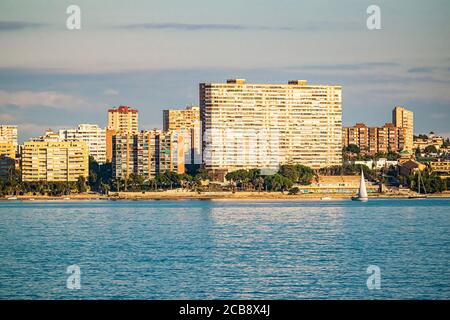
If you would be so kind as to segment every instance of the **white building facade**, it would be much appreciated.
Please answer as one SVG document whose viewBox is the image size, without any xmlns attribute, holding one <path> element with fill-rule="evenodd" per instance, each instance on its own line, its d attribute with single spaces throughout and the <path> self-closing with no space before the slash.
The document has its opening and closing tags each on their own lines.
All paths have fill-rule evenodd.
<svg viewBox="0 0 450 320">
<path fill-rule="evenodd" d="M 101 164 L 106 163 L 106 130 L 102 128 L 95 124 L 81 124 L 75 129 L 68 129 L 60 130 L 59 133 L 60 139 L 63 141 L 85 141 L 88 147 L 89 155 L 93 156 L 96 161 Z"/>
<path fill-rule="evenodd" d="M 207 170 L 228 172 L 240 169 L 259 168 L 274 172 L 280 164 L 302 164 L 315 169 L 342 164 L 342 120 L 341 87 L 330 85 L 309 85 L 305 80 L 295 80 L 285 84 L 248 84 L 242 79 L 232 79 L 224 83 L 200 83 L 200 108 L 202 127 L 203 153 L 203 163 Z"/>
</svg>

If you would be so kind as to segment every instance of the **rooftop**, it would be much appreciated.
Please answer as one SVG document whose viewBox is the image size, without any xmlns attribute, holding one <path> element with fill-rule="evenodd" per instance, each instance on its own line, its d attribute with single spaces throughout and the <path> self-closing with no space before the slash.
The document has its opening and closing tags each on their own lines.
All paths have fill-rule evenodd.
<svg viewBox="0 0 450 320">
<path fill-rule="evenodd" d="M 120 106 L 117 108 L 113 108 L 108 110 L 108 112 L 116 112 L 125 113 L 129 112 L 136 113 L 139 111 L 137 109 L 133 109 L 128 107 L 129 106 Z"/>
</svg>

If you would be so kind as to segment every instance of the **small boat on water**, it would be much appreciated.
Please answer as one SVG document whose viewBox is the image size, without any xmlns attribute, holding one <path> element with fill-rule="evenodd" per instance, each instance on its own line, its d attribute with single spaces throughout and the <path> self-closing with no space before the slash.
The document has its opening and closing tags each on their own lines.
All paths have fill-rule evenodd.
<svg viewBox="0 0 450 320">
<path fill-rule="evenodd" d="M 8 197 L 7 200 L 17 200 L 18 198 L 14 196 L 12 197 Z"/>
<path fill-rule="evenodd" d="M 417 195 L 413 195 L 408 197 L 410 199 L 425 199 L 427 198 L 425 186 L 421 177 L 421 174 L 419 169 L 418 174 L 418 193 Z M 421 183 L 423 186 L 424 194 L 421 194 Z"/>
<path fill-rule="evenodd" d="M 368 196 L 366 188 L 363 170 L 361 168 L 361 174 L 359 190 L 358 195 L 353 197 L 352 198 L 353 201 L 367 202 L 368 200 Z"/>
<path fill-rule="evenodd" d="M 409 196 L 408 199 L 427 199 L 427 196 L 425 195 L 412 195 L 414 196 Z"/>
<path fill-rule="evenodd" d="M 329 201 L 334 199 L 330 197 L 329 197 L 322 197 L 321 200 L 324 201 Z"/>
</svg>

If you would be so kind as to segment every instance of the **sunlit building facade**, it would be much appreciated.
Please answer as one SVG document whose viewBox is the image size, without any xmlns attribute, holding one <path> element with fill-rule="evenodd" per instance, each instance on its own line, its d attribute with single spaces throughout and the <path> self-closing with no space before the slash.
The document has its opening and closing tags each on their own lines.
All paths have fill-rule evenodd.
<svg viewBox="0 0 450 320">
<path fill-rule="evenodd" d="M 51 129 L 47 129 L 42 136 L 30 138 L 29 141 L 34 142 L 58 142 L 62 141 L 62 140 L 59 133 Z"/>
<path fill-rule="evenodd" d="M 1 142 L 0 140 L 0 178 L 2 178 L 6 177 L 10 174 L 11 170 L 15 170 L 16 151 L 16 147 L 13 143 L 9 142 Z"/>
<path fill-rule="evenodd" d="M 343 128 L 343 146 L 346 147 L 350 145 L 354 145 L 358 146 L 361 152 L 368 155 L 374 155 L 378 153 L 399 152 L 404 150 L 406 134 L 406 129 L 397 127 L 392 123 L 388 123 L 380 127 L 369 127 L 362 123 L 357 123 L 355 126 Z"/>
<path fill-rule="evenodd" d="M 106 130 L 106 161 L 111 163 L 113 155 L 113 136 L 117 134 L 123 134 L 121 135 L 132 134 L 138 134 L 138 109 L 129 108 L 128 106 L 120 106 L 117 108 L 112 108 L 108 110 L 108 124 Z"/>
<path fill-rule="evenodd" d="M 406 128 L 406 133 L 405 140 L 404 149 L 408 151 L 413 151 L 413 146 L 414 140 L 413 142 L 414 130 L 414 117 L 413 112 L 397 105 L 392 112 L 392 121 L 395 127 Z"/>
<path fill-rule="evenodd" d="M 22 174 L 22 180 L 28 182 L 46 181 L 51 182 L 68 182 L 77 181 L 80 176 L 87 178 L 89 170 L 88 157 L 88 148 L 85 142 L 81 141 L 64 142 L 30 141 L 23 144 L 22 151 L 22 160 L 21 164 Z"/>
<path fill-rule="evenodd" d="M 18 143 L 18 139 L 17 126 L 15 125 L 0 125 L 0 142 L 3 143 L 10 143 L 15 147 L 17 147 Z"/>
<path fill-rule="evenodd" d="M 75 129 L 68 129 L 60 130 L 59 135 L 62 141 L 82 141 L 86 142 L 89 151 L 89 155 L 93 157 L 98 163 L 102 164 L 106 162 L 106 129 L 101 128 L 94 124 L 81 124 Z"/>
<path fill-rule="evenodd" d="M 126 179 L 133 173 L 137 173 L 137 149 L 135 145 L 135 139 L 136 135 L 132 134 L 117 134 L 112 136 L 112 173 L 113 177 Z"/>
<path fill-rule="evenodd" d="M 121 106 L 117 108 L 113 108 L 108 110 L 108 124 L 107 128 L 115 131 L 118 133 L 126 134 L 124 133 L 134 134 L 138 133 L 138 110 L 130 108 L 127 106 Z"/>
<path fill-rule="evenodd" d="M 113 151 L 112 166 L 113 176 L 116 178 L 128 179 L 131 174 L 142 176 L 146 180 L 154 178 L 157 175 L 169 171 L 181 174 L 185 172 L 184 156 L 184 136 L 172 131 L 150 130 L 152 131 L 142 131 L 138 134 L 118 134 L 113 137 Z"/>
<path fill-rule="evenodd" d="M 175 131 L 184 136 L 185 148 L 185 165 L 197 164 L 201 164 L 201 150 L 200 111 L 199 107 L 193 106 L 189 106 L 184 109 L 169 109 L 163 111 L 163 131 Z"/>
<path fill-rule="evenodd" d="M 202 126 L 203 154 L 203 163 L 206 169 L 216 174 L 220 178 L 227 172 L 239 169 L 260 168 L 272 172 L 282 164 L 302 164 L 315 169 L 342 164 L 342 120 L 341 87 L 333 85 L 311 85 L 303 80 L 294 80 L 284 84 L 247 84 L 244 79 L 232 79 L 224 83 L 200 83 L 200 109 Z"/>
</svg>

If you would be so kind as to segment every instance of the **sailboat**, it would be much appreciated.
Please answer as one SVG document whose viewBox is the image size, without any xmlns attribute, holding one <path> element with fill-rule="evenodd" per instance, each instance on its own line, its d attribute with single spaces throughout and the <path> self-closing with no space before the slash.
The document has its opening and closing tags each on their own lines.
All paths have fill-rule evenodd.
<svg viewBox="0 0 450 320">
<path fill-rule="evenodd" d="M 357 196 L 352 197 L 352 200 L 355 201 L 367 202 L 368 200 L 368 196 L 366 188 L 363 170 L 361 168 L 361 175 L 360 182 L 359 191 Z"/>
<path fill-rule="evenodd" d="M 423 199 L 427 198 L 425 186 L 423 182 L 423 179 L 421 177 L 421 173 L 419 169 L 418 174 L 418 195 L 410 196 L 407 198 L 412 199 Z M 426 193 L 422 195 L 421 192 L 421 184 L 422 182 L 424 193 Z"/>
</svg>

